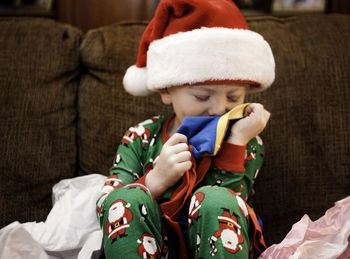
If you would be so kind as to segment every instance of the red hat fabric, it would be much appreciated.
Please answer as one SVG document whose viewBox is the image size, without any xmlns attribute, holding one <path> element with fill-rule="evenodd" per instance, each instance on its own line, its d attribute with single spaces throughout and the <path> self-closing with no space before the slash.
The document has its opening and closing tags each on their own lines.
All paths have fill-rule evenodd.
<svg viewBox="0 0 350 259">
<path fill-rule="evenodd" d="M 142 35 L 136 64 L 128 68 L 123 80 L 124 88 L 130 93 L 137 96 L 146 95 L 154 91 L 179 85 L 186 85 L 206 83 L 235 82 L 248 83 L 251 87 L 247 91 L 260 91 L 269 87 L 275 79 L 275 62 L 270 46 L 261 35 L 250 30 L 243 16 L 232 0 L 161 0 L 153 18 Z"/>
</svg>

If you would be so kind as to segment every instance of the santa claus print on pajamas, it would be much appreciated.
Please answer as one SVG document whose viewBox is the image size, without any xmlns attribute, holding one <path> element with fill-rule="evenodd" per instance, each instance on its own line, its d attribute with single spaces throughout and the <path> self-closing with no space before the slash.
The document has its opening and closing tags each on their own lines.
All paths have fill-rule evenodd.
<svg viewBox="0 0 350 259">
<path fill-rule="evenodd" d="M 113 175 L 108 177 L 107 178 L 105 181 L 104 186 L 101 192 L 108 193 L 109 193 L 115 189 L 122 187 L 122 182 L 118 177 L 117 175 Z"/>
<path fill-rule="evenodd" d="M 248 214 L 248 209 L 245 202 L 239 195 L 232 190 L 231 189 L 227 189 L 230 193 L 236 197 L 238 204 L 243 215 L 248 219 L 249 213 Z"/>
<path fill-rule="evenodd" d="M 103 215 L 103 203 L 106 198 L 109 194 L 109 193 L 118 188 L 122 187 L 122 181 L 115 175 L 114 175 L 107 177 L 107 179 L 105 181 L 103 188 L 102 187 L 100 198 L 98 199 L 97 206 L 97 214 L 98 218 L 101 218 Z"/>
<path fill-rule="evenodd" d="M 128 129 L 128 131 L 124 136 L 121 142 L 127 145 L 132 142 L 137 138 L 139 137 L 142 139 L 142 143 L 143 149 L 147 143 L 150 137 L 150 131 L 142 126 L 140 125 L 135 126 L 137 127 L 132 127 Z"/>
<path fill-rule="evenodd" d="M 142 258 L 146 259 L 149 258 L 153 259 L 157 258 L 160 251 L 159 250 L 156 244 L 155 237 L 154 239 L 153 235 L 146 233 L 145 233 L 136 241 L 140 244 L 138 248 L 138 252 L 141 257 Z"/>
<path fill-rule="evenodd" d="M 223 246 L 225 250 L 231 253 L 235 253 L 242 249 L 242 245 L 239 245 L 244 243 L 244 239 L 241 231 L 241 227 L 238 223 L 237 219 L 235 215 L 231 215 L 228 209 L 223 209 L 224 211 L 221 216 L 218 216 L 219 224 L 220 229 L 213 234 L 209 239 L 210 246 L 212 247 L 212 251 L 209 252 L 213 257 L 217 252 L 216 243 L 220 237 Z"/>
<path fill-rule="evenodd" d="M 132 213 L 130 209 L 127 209 L 130 207 L 130 203 L 126 203 L 126 202 L 120 199 L 112 203 L 112 204 L 109 209 L 109 213 L 105 230 L 108 237 L 109 239 L 110 237 L 114 243 L 119 235 L 120 238 L 127 236 L 125 233 L 127 228 L 131 226 L 129 224 L 133 217 Z"/>
<path fill-rule="evenodd" d="M 199 216 L 199 210 L 201 206 L 201 202 L 203 201 L 205 196 L 203 192 L 200 192 L 192 196 L 190 204 L 189 211 L 188 219 L 189 227 L 191 227 L 191 225 L 194 219 L 198 220 Z"/>
<path fill-rule="evenodd" d="M 123 137 L 122 142 L 123 143 L 127 145 L 130 143 L 135 142 L 133 141 L 139 137 L 140 139 L 141 137 L 142 143 L 142 147 L 145 148 L 145 145 L 148 143 L 151 136 L 151 135 L 150 131 L 146 128 L 143 126 L 149 124 L 156 122 L 159 118 L 159 116 L 154 116 L 153 118 L 140 123 L 134 127 L 130 127 L 127 132 Z"/>
</svg>

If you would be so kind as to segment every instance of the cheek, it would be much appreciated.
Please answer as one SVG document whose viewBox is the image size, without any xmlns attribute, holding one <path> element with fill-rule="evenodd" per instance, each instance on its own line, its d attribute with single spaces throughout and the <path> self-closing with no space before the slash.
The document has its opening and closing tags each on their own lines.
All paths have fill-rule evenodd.
<svg viewBox="0 0 350 259">
<path fill-rule="evenodd" d="M 174 110 L 176 113 L 180 113 L 184 116 L 197 116 L 201 115 L 206 108 L 205 104 L 196 101 L 190 96 L 183 96 L 185 97 L 178 98 L 173 100 L 173 106 Z M 176 114 L 179 115 L 181 114 Z"/>
<path fill-rule="evenodd" d="M 244 103 L 244 97 L 243 97 L 237 101 L 237 105 L 240 105 Z"/>
<path fill-rule="evenodd" d="M 238 100 L 235 102 L 231 103 L 229 107 L 231 108 L 229 109 L 232 109 L 239 105 L 243 104 L 244 102 L 244 98 L 243 98 L 239 100 Z"/>
<path fill-rule="evenodd" d="M 199 116 L 201 114 L 201 110 L 199 109 L 198 105 L 192 104 L 181 107 L 182 108 L 177 109 L 177 113 L 180 113 L 180 114 L 176 114 L 179 115 L 181 114 L 184 117 L 189 116 Z"/>
<path fill-rule="evenodd" d="M 208 107 L 209 105 L 205 103 L 197 102 L 192 102 L 191 104 L 187 105 L 186 110 L 187 116 L 202 116 L 207 115 Z"/>
</svg>

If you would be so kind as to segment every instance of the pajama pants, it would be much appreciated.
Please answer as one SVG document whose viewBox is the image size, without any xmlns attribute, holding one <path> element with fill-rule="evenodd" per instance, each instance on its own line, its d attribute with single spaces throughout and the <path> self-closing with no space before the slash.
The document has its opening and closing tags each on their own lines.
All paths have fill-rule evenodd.
<svg viewBox="0 0 350 259">
<path fill-rule="evenodd" d="M 132 184 L 113 190 L 103 202 L 103 209 L 100 213 L 103 233 L 103 242 L 106 258 L 177 258 L 177 246 L 173 234 L 166 230 L 159 206 L 145 186 L 137 184 Z M 188 208 L 184 212 L 185 217 L 188 222 L 184 228 L 184 237 L 186 242 L 189 258 L 248 258 L 250 245 L 249 238 L 249 219 L 247 208 L 244 201 L 232 191 L 224 187 L 212 186 L 205 186 L 197 189 L 192 198 Z"/>
</svg>

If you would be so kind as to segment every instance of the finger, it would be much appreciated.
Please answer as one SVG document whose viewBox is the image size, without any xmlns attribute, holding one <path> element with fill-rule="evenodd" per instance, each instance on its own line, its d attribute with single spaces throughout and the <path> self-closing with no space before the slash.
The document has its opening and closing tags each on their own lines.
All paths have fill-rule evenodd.
<svg viewBox="0 0 350 259">
<path fill-rule="evenodd" d="M 181 152 L 188 151 L 189 149 L 188 145 L 185 143 L 180 143 L 176 144 L 172 146 L 169 147 L 170 152 L 176 154 L 180 153 Z"/>
<path fill-rule="evenodd" d="M 269 117 L 270 112 L 266 110 L 262 104 L 255 104 L 257 105 L 253 106 L 253 110 L 252 113 L 257 116 L 259 117 L 263 117 L 264 118 Z"/>
<path fill-rule="evenodd" d="M 268 120 L 271 114 L 270 113 L 270 112 L 265 109 L 263 109 L 262 114 L 261 114 L 263 118 L 266 118 L 264 119 Z"/>
<path fill-rule="evenodd" d="M 263 130 L 266 126 L 268 122 L 270 117 L 270 113 L 268 111 L 264 110 L 262 114 L 259 116 L 262 129 Z"/>
<path fill-rule="evenodd" d="M 253 103 L 249 104 L 246 108 L 244 112 L 245 112 L 245 116 L 249 116 L 251 113 L 256 112 L 261 109 L 263 109 L 263 105 L 262 105 L 258 103 Z"/>
<path fill-rule="evenodd" d="M 185 135 L 178 133 L 176 133 L 170 137 L 166 143 L 167 145 L 171 146 L 175 145 L 179 143 L 187 143 L 187 137 Z"/>
<path fill-rule="evenodd" d="M 188 170 L 190 170 L 192 166 L 192 162 L 190 161 L 187 161 L 177 164 L 177 170 L 179 170 L 179 172 L 183 172 L 183 173 Z"/>
<path fill-rule="evenodd" d="M 186 162 L 187 161 L 191 161 L 191 155 L 190 151 L 185 151 L 178 153 L 176 156 L 175 161 L 178 163 Z"/>
<path fill-rule="evenodd" d="M 268 111 L 266 111 L 266 116 L 267 120 L 269 120 L 271 116 L 271 113 Z"/>
<path fill-rule="evenodd" d="M 250 106 L 253 104 L 249 104 L 244 110 L 244 117 L 248 116 L 252 111 L 252 107 Z"/>
</svg>

